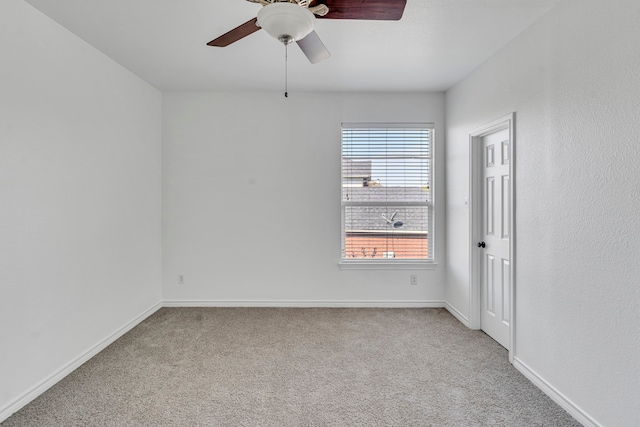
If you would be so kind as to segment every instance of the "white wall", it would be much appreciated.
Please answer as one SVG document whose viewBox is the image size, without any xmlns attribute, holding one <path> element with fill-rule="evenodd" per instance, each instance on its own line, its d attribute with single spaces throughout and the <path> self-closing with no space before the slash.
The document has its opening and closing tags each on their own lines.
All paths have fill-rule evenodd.
<svg viewBox="0 0 640 427">
<path fill-rule="evenodd" d="M 516 313 L 516 365 L 574 409 L 574 414 L 584 411 L 583 422 L 613 426 L 640 426 L 640 219 L 640 49 L 640 4 L 635 0 L 566 0 L 447 93 L 447 230 L 448 302 L 465 315 L 469 314 L 468 210 L 464 208 L 464 197 L 468 195 L 468 131 L 516 110 Z"/>
<path fill-rule="evenodd" d="M 202 94 L 176 93 L 163 95 L 163 291 L 165 300 L 217 304 L 281 304 L 304 305 L 375 303 L 441 303 L 444 299 L 444 240 L 437 241 L 436 255 L 441 265 L 435 270 L 344 271 L 338 268 L 340 252 L 340 122 L 436 122 L 436 159 L 444 162 L 444 94 L 304 94 L 292 92 L 287 99 L 280 93 L 218 93 Z M 442 191 L 435 196 L 439 209 L 436 239 L 444 233 L 444 195 Z M 418 273 L 419 286 L 410 286 L 410 273 Z M 443 184 L 444 170 L 438 167 L 436 185 Z M 185 285 L 177 284 L 177 274 L 184 274 Z"/>
<path fill-rule="evenodd" d="M 2 0 L 0 6 L 0 420 L 25 402 L 25 398 L 94 346 L 161 301 L 160 144 L 161 94 L 21 0 Z"/>
</svg>

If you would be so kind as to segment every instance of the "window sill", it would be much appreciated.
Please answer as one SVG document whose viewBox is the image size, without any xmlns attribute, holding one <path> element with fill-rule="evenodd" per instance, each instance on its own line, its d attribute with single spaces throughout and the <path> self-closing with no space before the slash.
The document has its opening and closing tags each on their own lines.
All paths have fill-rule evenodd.
<svg viewBox="0 0 640 427">
<path fill-rule="evenodd" d="M 357 260 L 343 260 L 337 263 L 341 270 L 432 270 L 436 269 L 438 264 L 434 261 L 421 261 L 408 260 L 404 261 L 392 260 L 387 261 L 381 260 L 371 260 L 367 261 Z"/>
</svg>

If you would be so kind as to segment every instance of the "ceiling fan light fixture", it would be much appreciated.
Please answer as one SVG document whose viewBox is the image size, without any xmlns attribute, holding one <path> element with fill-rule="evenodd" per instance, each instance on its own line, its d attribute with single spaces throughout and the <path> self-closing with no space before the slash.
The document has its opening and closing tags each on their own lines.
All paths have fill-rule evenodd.
<svg viewBox="0 0 640 427">
<path fill-rule="evenodd" d="M 262 8 L 257 15 L 257 23 L 261 27 L 270 35 L 274 38 L 286 44 L 302 39 L 314 30 L 315 16 L 306 8 L 293 3 L 282 2 L 280 3 L 273 3 Z"/>
</svg>

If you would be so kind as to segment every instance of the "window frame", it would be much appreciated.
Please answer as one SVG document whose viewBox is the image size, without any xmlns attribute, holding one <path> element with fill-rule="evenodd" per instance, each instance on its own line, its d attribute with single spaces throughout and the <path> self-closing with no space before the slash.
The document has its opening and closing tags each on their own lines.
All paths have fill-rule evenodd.
<svg viewBox="0 0 640 427">
<path fill-rule="evenodd" d="M 433 269 L 437 268 L 435 237 L 435 177 L 435 124 L 431 122 L 394 122 L 390 123 L 380 122 L 342 122 L 341 126 L 340 139 L 340 189 L 339 193 L 341 217 L 340 242 L 340 256 L 338 264 L 340 269 L 390 270 L 405 269 L 415 270 L 420 269 Z M 430 131 L 429 151 L 429 201 L 424 203 L 412 202 L 348 202 L 343 199 L 344 168 L 343 163 L 343 130 L 351 128 L 374 129 L 405 129 L 409 128 L 426 129 Z M 374 206 L 396 206 L 398 207 L 423 205 L 427 207 L 427 219 L 428 259 L 377 258 L 366 259 L 362 258 L 344 258 L 345 220 L 345 206 Z"/>
</svg>

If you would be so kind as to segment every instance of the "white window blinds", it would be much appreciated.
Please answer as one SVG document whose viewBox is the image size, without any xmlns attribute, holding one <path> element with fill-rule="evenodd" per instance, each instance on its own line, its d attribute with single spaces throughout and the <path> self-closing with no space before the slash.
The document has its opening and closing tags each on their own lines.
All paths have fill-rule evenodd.
<svg viewBox="0 0 640 427">
<path fill-rule="evenodd" d="M 413 259 L 420 260 L 431 259 L 429 248 L 429 232 L 431 221 L 431 149 L 433 134 L 432 126 L 427 124 L 396 124 L 390 125 L 368 124 L 342 124 L 342 260 L 372 260 Z"/>
</svg>

